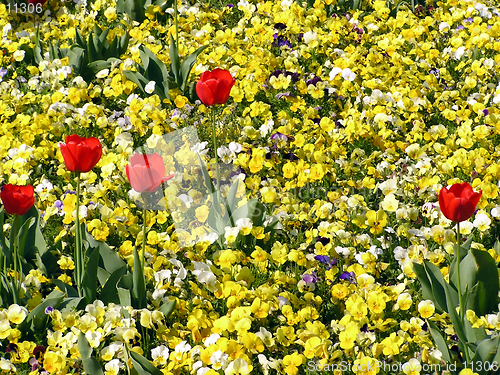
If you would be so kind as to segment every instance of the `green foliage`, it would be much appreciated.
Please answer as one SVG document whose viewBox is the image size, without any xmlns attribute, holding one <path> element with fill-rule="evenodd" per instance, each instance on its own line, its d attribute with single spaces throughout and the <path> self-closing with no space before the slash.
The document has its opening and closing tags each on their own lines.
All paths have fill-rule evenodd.
<svg viewBox="0 0 500 375">
<path fill-rule="evenodd" d="M 0 305 L 8 306 L 11 303 L 20 303 L 18 286 L 26 274 L 33 269 L 39 269 L 46 275 L 53 270 L 55 260 L 53 254 L 53 250 L 59 245 L 55 243 L 52 247 L 48 248 L 40 230 L 40 217 L 39 212 L 34 206 L 24 215 L 15 217 L 11 228 L 9 241 L 4 235 L 3 230 L 5 214 L 3 206 L 0 210 L 0 237 L 0 274 L 2 287 L 0 293 Z M 8 270 L 14 270 L 18 267 L 18 277 L 8 277 Z M 24 297 L 24 301 L 30 298 L 30 295 Z M 17 249 L 17 255 L 14 247 L 14 245 Z"/>
<path fill-rule="evenodd" d="M 236 198 L 239 183 L 243 183 L 237 179 L 231 186 L 227 197 L 221 197 L 213 184 L 212 180 L 204 164 L 198 155 L 200 167 L 206 186 L 209 187 L 212 204 L 210 208 L 207 220 L 208 224 L 218 235 L 218 243 L 221 248 L 225 248 L 224 242 L 225 230 L 227 226 L 235 226 L 236 221 L 242 218 L 250 218 L 254 226 L 263 226 L 266 220 L 267 210 L 266 206 L 257 199 L 249 199 L 246 204 L 238 207 L 238 201 Z M 270 233 L 270 239 L 266 242 L 272 244 L 277 228 L 278 220 L 275 219 L 266 225 L 264 233 Z M 218 207 L 224 207 L 223 213 Z"/>
<path fill-rule="evenodd" d="M 151 81 L 155 82 L 153 94 L 158 95 L 161 100 L 170 100 L 169 90 L 179 88 L 183 94 L 192 102 L 196 101 L 195 83 L 188 83 L 189 74 L 196 61 L 197 57 L 208 45 L 202 46 L 190 55 L 181 63 L 177 47 L 171 34 L 170 54 L 171 62 L 169 68 L 151 51 L 145 47 L 140 46 L 140 53 L 142 65 L 137 65 L 137 71 L 123 71 L 126 77 L 137 85 L 144 95 L 151 95 L 145 91 L 147 84 Z"/>
<path fill-rule="evenodd" d="M 129 36 L 127 32 L 121 37 L 115 36 L 111 42 L 108 42 L 107 37 L 109 29 L 103 30 L 97 25 L 95 25 L 94 32 L 89 34 L 86 41 L 76 28 L 75 43 L 71 48 L 74 56 L 69 55 L 70 65 L 74 68 L 74 72 L 78 72 L 88 83 L 94 77 L 96 73 L 104 69 L 109 69 L 113 63 L 117 62 L 120 56 L 126 52 L 129 40 Z"/>
<path fill-rule="evenodd" d="M 146 10 L 151 6 L 159 6 L 163 14 L 163 18 L 165 18 L 165 12 L 167 8 L 171 8 L 174 0 L 122 0 L 118 0 L 116 5 L 116 9 L 118 14 L 127 14 L 130 19 L 142 23 L 146 18 Z"/>
<path fill-rule="evenodd" d="M 102 70 L 111 68 L 113 64 L 118 62 L 120 56 L 126 52 L 128 47 L 129 37 L 127 32 L 121 37 L 115 36 L 111 42 L 106 39 L 110 29 L 103 30 L 96 24 L 93 31 L 88 36 L 87 41 L 76 28 L 75 43 L 69 48 L 61 48 L 59 42 L 52 43 L 48 43 L 46 51 L 40 38 L 39 31 L 37 28 L 35 39 L 35 47 L 33 48 L 26 44 L 20 47 L 26 52 L 26 62 L 38 65 L 44 58 L 45 53 L 48 52 L 50 60 L 61 59 L 68 57 L 69 65 L 73 70 L 73 74 L 76 76 L 80 75 L 85 81 L 89 82 L 94 78 L 96 73 Z"/>
<path fill-rule="evenodd" d="M 498 337 L 492 337 L 487 334 L 484 328 L 473 328 L 463 313 L 467 310 L 472 310 L 479 316 L 483 316 L 489 313 L 496 311 L 498 304 L 499 283 L 497 266 L 494 260 L 488 252 L 471 248 L 471 239 L 460 247 L 460 289 L 458 288 L 457 271 L 457 264 L 455 260 L 451 265 L 449 277 L 450 283 L 446 282 L 438 267 L 426 260 L 422 265 L 414 263 L 413 268 L 421 284 L 423 298 L 433 301 L 438 311 L 448 313 L 459 340 L 458 345 L 465 360 L 478 361 L 484 363 L 500 359 L 500 351 L 498 351 Z M 453 362 L 445 336 L 440 331 L 436 324 L 428 321 L 431 334 L 439 350 L 443 353 L 443 358 L 449 363 Z M 459 293 L 466 297 L 465 306 L 461 306 L 459 302 Z M 488 375 L 488 371 L 474 368 L 475 372 L 481 375 Z M 460 309 L 457 313 L 457 305 Z M 500 246 L 498 241 L 496 246 Z M 465 367 L 462 363 L 461 368 Z"/>
<path fill-rule="evenodd" d="M 92 357 L 92 349 L 88 342 L 88 341 L 83 332 L 80 332 L 78 339 L 78 346 L 80 354 L 82 359 L 83 365 L 85 372 L 89 374 L 102 375 L 104 374 L 103 371 L 96 358 Z"/>
<path fill-rule="evenodd" d="M 146 358 L 136 352 L 130 351 L 131 360 L 135 369 L 139 375 L 162 375 L 163 373 L 152 365 Z"/>
</svg>

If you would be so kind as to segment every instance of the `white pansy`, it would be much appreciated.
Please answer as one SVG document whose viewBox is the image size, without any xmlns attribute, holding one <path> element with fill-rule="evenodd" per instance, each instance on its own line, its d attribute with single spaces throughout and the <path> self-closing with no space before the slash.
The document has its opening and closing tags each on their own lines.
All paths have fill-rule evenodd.
<svg viewBox="0 0 500 375">
<path fill-rule="evenodd" d="M 233 159 L 233 155 L 231 151 L 227 146 L 223 145 L 217 149 L 217 153 L 218 155 L 221 159 L 223 163 L 227 164 L 231 163 Z"/>
<path fill-rule="evenodd" d="M 450 29 L 450 25 L 446 22 L 441 22 L 438 27 L 440 32 L 447 31 Z"/>
<path fill-rule="evenodd" d="M 342 72 L 342 69 L 338 67 L 334 67 L 330 72 L 329 77 L 330 80 L 334 80 L 337 75 Z"/>
<path fill-rule="evenodd" d="M 234 153 L 236 154 L 242 151 L 242 145 L 238 143 L 234 142 L 231 142 L 229 145 L 229 149 Z"/>
<path fill-rule="evenodd" d="M 481 231 L 485 231 L 489 228 L 491 223 L 491 219 L 484 213 L 480 213 L 478 214 L 477 214 L 473 222 L 473 226 L 477 228 Z"/>
<path fill-rule="evenodd" d="M 214 333 L 205 339 L 204 344 L 207 347 L 211 345 L 212 345 L 216 344 L 217 340 L 222 336 L 218 335 L 220 334 Z"/>
<path fill-rule="evenodd" d="M 283 10 L 288 10 L 293 3 L 293 0 L 282 0 L 281 2 L 281 6 Z"/>
<path fill-rule="evenodd" d="M 3 38 L 7 37 L 8 33 L 12 30 L 12 25 L 9 23 L 8 23 L 3 27 L 2 36 Z"/>
<path fill-rule="evenodd" d="M 165 345 L 161 345 L 151 350 L 151 358 L 161 364 L 165 364 L 169 357 L 169 350 Z"/>
<path fill-rule="evenodd" d="M 464 54 L 465 52 L 465 48 L 464 46 L 460 46 L 456 51 L 452 53 L 453 58 L 457 60 L 460 60 Z"/>
<path fill-rule="evenodd" d="M 211 270 L 209 265 L 203 262 L 199 262 L 193 261 L 194 268 L 195 268 L 192 272 L 197 278 L 199 282 L 206 285 L 207 289 L 213 292 L 217 289 L 216 286 L 217 278 L 215 274 Z"/>
<path fill-rule="evenodd" d="M 490 215 L 491 213 L 491 216 L 497 219 L 500 219 L 500 206 L 497 206 L 492 209 Z"/>
<path fill-rule="evenodd" d="M 208 154 L 208 149 L 205 149 L 206 145 L 207 147 L 208 142 L 204 141 L 206 142 L 199 142 L 192 146 L 190 150 L 195 153 L 201 156 L 202 157 L 206 156 L 207 152 Z"/>
<path fill-rule="evenodd" d="M 345 80 L 349 81 L 353 81 L 356 77 L 356 74 L 351 71 L 351 69 L 347 68 L 346 68 L 342 70 L 342 76 Z"/>
<path fill-rule="evenodd" d="M 260 132 L 262 137 L 264 137 L 268 135 L 273 129 L 274 125 L 274 121 L 271 119 L 269 119 L 265 124 L 261 125 L 261 126 L 259 129 Z"/>
<path fill-rule="evenodd" d="M 318 37 L 316 33 L 310 30 L 310 31 L 307 32 L 303 34 L 303 39 L 305 43 L 309 45 L 310 44 L 314 41 L 318 41 Z"/>
<path fill-rule="evenodd" d="M 150 81 L 145 87 L 144 89 L 146 93 L 151 94 L 154 92 L 156 83 L 155 81 Z"/>
<path fill-rule="evenodd" d="M 13 55 L 14 59 L 18 62 L 22 61 L 24 58 L 26 52 L 23 50 L 16 50 Z"/>
<path fill-rule="evenodd" d="M 98 78 L 104 78 L 108 76 L 109 74 L 109 69 L 104 69 L 100 71 L 96 74 L 97 79 Z"/>
</svg>

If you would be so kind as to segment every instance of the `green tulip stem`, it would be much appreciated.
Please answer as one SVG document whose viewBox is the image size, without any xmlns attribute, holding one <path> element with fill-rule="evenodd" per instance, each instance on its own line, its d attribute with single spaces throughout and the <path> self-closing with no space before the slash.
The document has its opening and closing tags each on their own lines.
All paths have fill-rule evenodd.
<svg viewBox="0 0 500 375">
<path fill-rule="evenodd" d="M 83 292 L 82 285 L 84 261 L 83 257 L 82 244 L 81 232 L 79 215 L 80 197 L 81 192 L 80 187 L 80 172 L 76 172 L 77 182 L 77 190 L 76 213 L 76 217 L 75 240 L 75 254 L 74 258 L 75 264 L 75 281 L 78 289 L 79 297 L 83 297 Z"/>
<path fill-rule="evenodd" d="M 464 318 L 463 309 L 463 298 L 461 290 L 460 279 L 460 229 L 459 222 L 457 222 L 457 232 L 456 245 L 455 256 L 456 260 L 457 280 L 457 284 L 459 300 L 459 305 L 460 311 L 459 309 L 460 318 L 462 319 Z"/>
<path fill-rule="evenodd" d="M 219 167 L 217 149 L 216 129 L 215 114 L 215 107 L 213 107 L 211 112 L 212 114 L 212 130 L 213 140 L 215 159 L 216 168 L 217 190 L 217 203 L 218 207 L 216 207 L 216 212 L 220 213 L 220 182 Z"/>
<path fill-rule="evenodd" d="M 19 254 L 18 243 L 16 239 L 18 235 L 17 230 L 18 232 L 18 215 L 15 215 L 13 226 L 12 230 L 14 234 L 13 239 L 13 254 L 14 272 L 13 279 L 14 303 L 19 304 L 19 294 L 21 278 L 19 274 L 19 286 L 18 283 L 18 263 L 20 267 L 21 266 Z"/>
<path fill-rule="evenodd" d="M 144 281 L 145 283 L 145 269 L 144 271 L 145 266 L 145 262 L 146 242 L 146 221 L 147 215 L 146 202 L 144 199 L 143 218 L 143 232 L 142 245 L 142 249 L 141 266 L 143 270 Z"/>
<path fill-rule="evenodd" d="M 463 294 L 461 290 L 460 275 L 460 260 L 461 262 L 460 255 L 460 226 L 458 221 L 457 224 L 457 233 L 456 244 L 455 257 L 456 261 L 457 279 L 457 285 L 459 301 L 459 317 L 461 322 L 464 322 L 466 318 L 465 313 L 465 306 L 463 300 Z M 466 363 L 470 363 L 469 350 L 465 343 L 462 342 L 465 353 L 464 352 L 466 359 Z"/>
<path fill-rule="evenodd" d="M 179 53 L 179 42 L 178 23 L 178 9 L 177 0 L 174 0 L 174 18 L 176 34 L 176 45 L 177 53 Z"/>
</svg>

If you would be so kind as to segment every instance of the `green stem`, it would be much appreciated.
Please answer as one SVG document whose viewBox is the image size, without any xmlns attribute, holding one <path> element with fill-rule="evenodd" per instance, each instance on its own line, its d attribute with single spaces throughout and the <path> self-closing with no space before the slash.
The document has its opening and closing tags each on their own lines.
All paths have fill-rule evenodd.
<svg viewBox="0 0 500 375">
<path fill-rule="evenodd" d="M 215 159 L 216 168 L 217 190 L 217 194 L 219 207 L 217 207 L 217 211 L 221 210 L 220 209 L 220 185 L 219 166 L 218 162 L 217 145 L 216 133 L 215 112 L 215 107 L 213 107 L 211 112 L 212 114 L 212 130 L 213 140 Z"/>
<path fill-rule="evenodd" d="M 13 226 L 12 230 L 14 234 L 13 239 L 13 257 L 14 269 L 13 282 L 14 302 L 15 304 L 19 304 L 19 293 L 20 285 L 18 289 L 18 282 L 17 278 L 18 270 L 18 262 L 19 258 L 18 247 L 17 241 L 16 241 L 18 233 L 17 234 L 18 220 L 18 215 L 15 215 Z"/>
<path fill-rule="evenodd" d="M 456 265 L 457 275 L 457 284 L 459 300 L 459 315 L 462 320 L 463 318 L 463 298 L 461 290 L 460 279 L 460 227 L 458 222 L 457 225 L 456 247 L 455 252 Z"/>
<path fill-rule="evenodd" d="M 178 23 L 178 9 L 177 0 L 174 0 L 174 18 L 176 34 L 176 46 L 178 53 L 179 51 L 179 42 Z"/>
<path fill-rule="evenodd" d="M 129 375 L 131 374 L 131 370 L 128 364 L 129 361 L 128 361 L 131 356 L 130 357 L 130 352 L 128 346 L 128 344 L 125 344 L 125 361 L 127 370 L 127 374 Z"/>
<path fill-rule="evenodd" d="M 464 323 L 466 318 L 465 311 L 465 306 L 463 300 L 463 295 L 461 290 L 460 275 L 460 260 L 461 262 L 460 255 L 460 226 L 458 221 L 457 224 L 457 235 L 456 242 L 455 257 L 456 261 L 457 279 L 457 285 L 459 301 L 459 317 L 462 324 Z M 468 348 L 464 342 L 463 344 L 464 352 L 466 359 L 466 363 L 470 363 L 469 352 Z"/>
<path fill-rule="evenodd" d="M 146 203 L 144 200 L 143 217 L 143 229 L 142 248 L 142 257 L 141 261 L 142 265 L 141 265 L 143 272 L 144 282 L 144 286 L 146 281 L 145 272 L 145 262 L 146 242 L 146 216 L 147 214 Z"/>
<path fill-rule="evenodd" d="M 75 281 L 77 286 L 79 297 L 83 297 L 82 281 L 83 275 L 84 260 L 83 258 L 82 243 L 80 227 L 79 211 L 81 190 L 80 189 L 80 172 L 76 172 L 77 176 L 77 190 L 76 213 L 76 217 L 75 240 L 75 254 L 74 258 L 75 264 Z"/>
<path fill-rule="evenodd" d="M 216 173 L 217 187 L 216 185 L 217 193 L 217 199 L 213 203 L 216 209 L 215 210 L 217 218 L 217 221 L 222 220 L 222 214 L 220 206 L 221 205 L 220 188 L 220 182 L 219 167 L 217 149 L 216 126 L 215 120 L 216 116 L 215 112 L 217 107 L 212 107 L 211 115 L 212 119 L 212 133 L 214 153 L 215 155 Z M 221 240 L 217 239 L 221 248 L 225 248 L 225 247 Z M 219 229 L 217 224 L 217 234 L 219 235 L 218 231 Z"/>
</svg>

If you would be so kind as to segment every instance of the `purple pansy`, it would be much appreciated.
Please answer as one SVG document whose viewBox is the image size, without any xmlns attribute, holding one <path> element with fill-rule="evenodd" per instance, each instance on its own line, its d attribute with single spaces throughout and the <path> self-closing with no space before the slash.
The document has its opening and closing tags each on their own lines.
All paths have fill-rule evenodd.
<svg viewBox="0 0 500 375">
<path fill-rule="evenodd" d="M 357 284 L 355 273 L 353 271 L 349 272 L 345 271 L 339 277 L 340 280 L 346 280 L 350 282 L 352 284 Z"/>
</svg>

